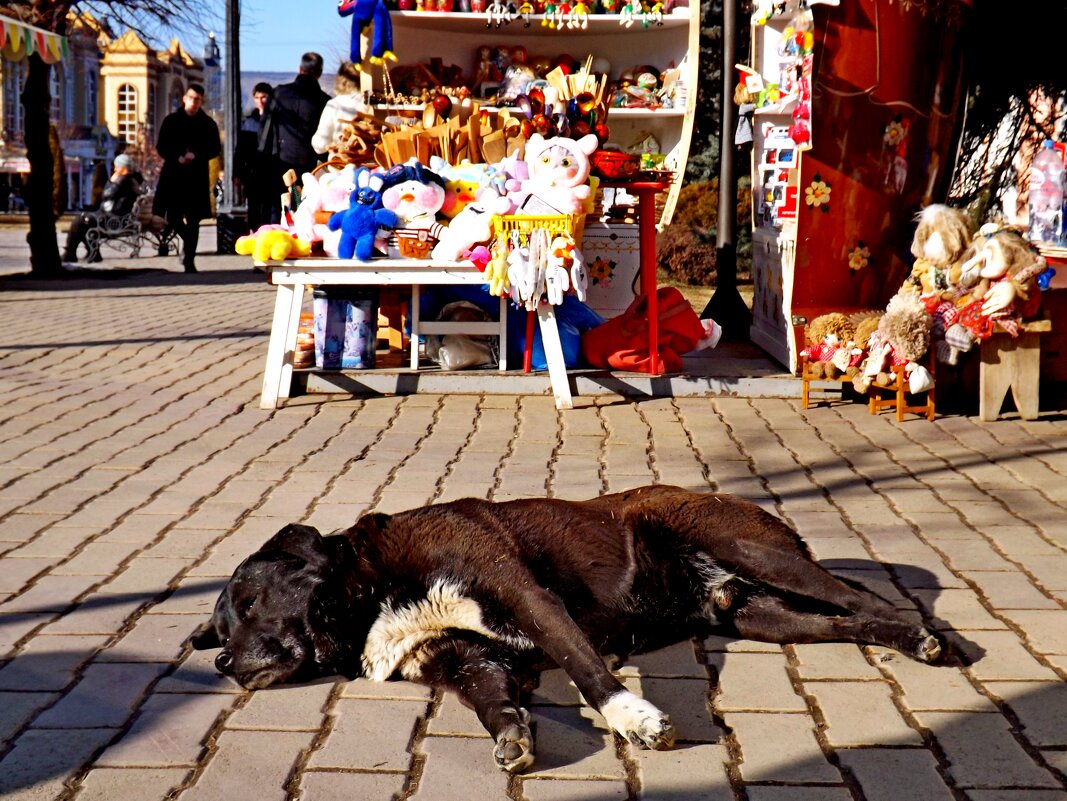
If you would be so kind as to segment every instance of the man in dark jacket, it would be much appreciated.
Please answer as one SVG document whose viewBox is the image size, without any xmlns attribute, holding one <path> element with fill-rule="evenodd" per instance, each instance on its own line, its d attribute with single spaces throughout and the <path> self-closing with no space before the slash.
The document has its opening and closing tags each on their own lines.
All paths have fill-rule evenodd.
<svg viewBox="0 0 1067 801">
<path fill-rule="evenodd" d="M 293 82 L 277 86 L 269 109 L 269 122 L 265 125 L 263 151 L 275 153 L 279 160 L 280 175 L 290 169 L 294 170 L 299 180 L 303 173 L 312 171 L 320 159 L 311 144 L 312 138 L 317 129 L 322 111 L 330 98 L 320 87 L 319 82 L 323 69 L 323 57 L 317 53 L 309 52 L 302 56 L 298 75 Z"/>
<path fill-rule="evenodd" d="M 235 151 L 235 176 L 242 190 L 247 206 L 247 218 L 250 231 L 255 232 L 261 225 L 280 222 L 280 191 L 277 187 L 280 174 L 277 159 L 271 154 L 262 152 L 259 147 L 262 130 L 268 118 L 267 109 L 273 90 L 269 83 L 261 82 L 255 85 L 252 93 L 254 108 L 242 122 Z"/>
<path fill-rule="evenodd" d="M 139 194 L 143 177 L 135 169 L 135 162 L 128 154 L 119 154 L 114 161 L 114 169 L 110 177 L 103 187 L 99 209 L 99 213 L 120 217 L 130 213 Z M 80 214 L 75 217 L 68 230 L 63 260 L 67 262 L 77 262 L 77 247 L 85 241 L 88 230 L 97 223 L 95 215 Z M 92 261 L 102 261 L 98 251 Z"/>
<path fill-rule="evenodd" d="M 211 190 L 209 168 L 210 161 L 222 152 L 218 126 L 202 109 L 205 88 L 198 84 L 190 84 L 183 97 L 183 108 L 168 115 L 162 121 L 156 147 L 163 162 L 154 198 L 153 214 L 167 219 L 183 241 L 183 263 L 186 272 L 196 272 L 195 257 L 199 236 L 200 221 L 211 215 Z"/>
</svg>

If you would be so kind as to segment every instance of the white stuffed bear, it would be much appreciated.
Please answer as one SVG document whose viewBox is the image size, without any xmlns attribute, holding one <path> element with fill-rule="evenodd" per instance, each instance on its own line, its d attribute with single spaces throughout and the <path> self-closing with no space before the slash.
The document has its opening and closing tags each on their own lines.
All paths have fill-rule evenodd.
<svg viewBox="0 0 1067 801">
<path fill-rule="evenodd" d="M 598 148 L 598 138 L 592 133 L 577 140 L 561 137 L 546 139 L 535 132 L 526 143 L 525 157 L 529 178 L 522 182 L 521 194 L 531 195 L 548 206 L 557 213 L 568 214 L 579 214 L 584 212 L 586 202 L 591 192 L 588 182 L 590 171 L 589 156 Z M 522 202 L 523 210 L 531 211 L 529 199 Z"/>
</svg>

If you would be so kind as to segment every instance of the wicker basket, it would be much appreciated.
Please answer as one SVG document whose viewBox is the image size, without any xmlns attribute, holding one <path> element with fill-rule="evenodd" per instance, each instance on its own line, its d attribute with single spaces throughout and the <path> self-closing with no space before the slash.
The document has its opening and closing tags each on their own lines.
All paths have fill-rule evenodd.
<svg viewBox="0 0 1067 801">
<path fill-rule="evenodd" d="M 428 259 L 438 239 L 432 235 L 430 231 L 424 228 L 399 228 L 394 230 L 398 252 L 401 257 L 417 259 Z"/>
<path fill-rule="evenodd" d="M 551 233 L 569 233 L 576 242 L 580 243 L 583 235 L 585 215 L 496 215 L 493 219 L 495 238 L 506 238 L 512 231 L 516 231 L 528 233 L 537 229 L 544 229 Z"/>
</svg>

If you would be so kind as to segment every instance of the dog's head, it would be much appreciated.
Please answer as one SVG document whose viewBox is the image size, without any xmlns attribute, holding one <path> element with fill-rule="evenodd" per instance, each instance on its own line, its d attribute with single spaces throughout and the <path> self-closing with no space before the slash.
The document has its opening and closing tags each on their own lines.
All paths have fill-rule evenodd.
<svg viewBox="0 0 1067 801">
<path fill-rule="evenodd" d="M 282 682 L 299 681 L 330 674 L 358 675 L 360 650 L 359 623 L 360 590 L 355 571 L 356 556 L 346 536 L 323 537 L 314 527 L 293 524 L 285 527 L 240 564 L 218 598 L 211 620 L 195 633 L 191 643 L 196 650 L 222 648 L 214 662 L 219 671 L 251 690 Z"/>
</svg>

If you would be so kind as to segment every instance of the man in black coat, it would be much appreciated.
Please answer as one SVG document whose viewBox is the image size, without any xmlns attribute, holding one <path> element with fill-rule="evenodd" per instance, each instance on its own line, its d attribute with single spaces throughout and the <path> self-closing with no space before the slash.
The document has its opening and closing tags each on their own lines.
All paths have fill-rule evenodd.
<svg viewBox="0 0 1067 801">
<path fill-rule="evenodd" d="M 205 91 L 202 85 L 190 84 L 183 97 L 183 108 L 166 116 L 161 125 L 156 148 L 163 161 L 153 205 L 153 214 L 165 218 L 183 240 L 183 263 L 186 272 L 196 272 L 195 257 L 199 236 L 200 220 L 211 216 L 211 192 L 209 162 L 222 152 L 218 126 L 202 109 Z"/>
<path fill-rule="evenodd" d="M 235 151 L 235 176 L 242 188 L 247 206 L 247 217 L 249 229 L 254 233 L 261 225 L 280 222 L 280 191 L 277 187 L 280 174 L 277 160 L 273 155 L 258 150 L 263 127 L 268 119 L 267 109 L 273 90 L 269 83 L 259 82 L 253 89 L 254 108 L 242 122 Z"/>
<path fill-rule="evenodd" d="M 320 87 L 319 82 L 323 69 L 323 58 L 319 53 L 309 52 L 303 54 L 298 74 L 293 82 L 276 87 L 269 109 L 269 120 L 264 127 L 262 150 L 276 155 L 279 161 L 280 176 L 290 169 L 294 170 L 299 180 L 303 173 L 312 171 L 320 160 L 311 144 L 312 138 L 317 129 L 322 112 L 330 98 Z"/>
</svg>

